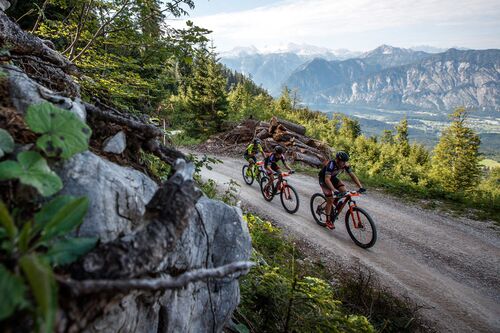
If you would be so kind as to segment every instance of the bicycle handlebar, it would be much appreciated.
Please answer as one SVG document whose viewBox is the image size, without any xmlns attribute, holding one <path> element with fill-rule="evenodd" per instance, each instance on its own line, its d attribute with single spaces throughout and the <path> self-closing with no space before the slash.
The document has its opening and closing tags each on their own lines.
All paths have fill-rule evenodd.
<svg viewBox="0 0 500 333">
<path fill-rule="evenodd" d="M 357 191 L 338 192 L 335 194 L 334 192 L 334 196 L 337 198 L 342 198 L 348 195 L 357 196 L 358 196 L 362 193 L 365 193 L 366 191 L 367 190 L 361 191 L 357 190 Z"/>
<path fill-rule="evenodd" d="M 273 172 L 274 177 L 275 176 L 279 176 L 280 175 L 285 177 L 290 175 L 296 172 L 293 170 L 292 170 L 288 172 Z"/>
</svg>

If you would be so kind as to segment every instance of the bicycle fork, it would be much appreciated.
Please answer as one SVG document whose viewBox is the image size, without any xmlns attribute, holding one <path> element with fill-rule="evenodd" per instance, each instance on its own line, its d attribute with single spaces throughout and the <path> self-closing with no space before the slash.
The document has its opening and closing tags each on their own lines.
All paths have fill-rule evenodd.
<svg viewBox="0 0 500 333">
<path fill-rule="evenodd" d="M 353 200 L 349 202 L 349 213 L 351 216 L 354 226 L 355 229 L 363 228 L 364 226 L 362 222 L 361 221 L 361 217 L 359 211 L 353 209 L 358 206 L 356 206 L 356 202 Z"/>
</svg>

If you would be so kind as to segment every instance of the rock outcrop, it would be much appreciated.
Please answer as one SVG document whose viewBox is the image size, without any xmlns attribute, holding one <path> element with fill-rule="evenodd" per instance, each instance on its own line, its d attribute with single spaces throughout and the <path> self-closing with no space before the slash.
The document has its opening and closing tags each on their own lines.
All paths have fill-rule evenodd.
<svg viewBox="0 0 500 333">
<path fill-rule="evenodd" d="M 61 193 L 89 197 L 90 208 L 77 234 L 81 236 L 94 236 L 101 239 L 97 247 L 65 272 L 76 284 L 80 280 L 93 281 L 97 279 L 119 280 L 156 278 L 168 275 L 174 277 L 193 270 L 215 268 L 250 259 L 251 239 L 240 209 L 201 196 L 192 179 L 193 166 L 180 158 L 183 154 L 158 144 L 151 135 L 142 132 L 134 139 L 145 139 L 144 147 L 156 152 L 166 162 L 176 161 L 175 172 L 164 184 L 158 184 L 141 171 L 114 163 L 98 151 L 80 153 L 65 162 L 56 162 L 52 165 L 63 181 L 64 187 Z M 219 278 L 208 278 L 173 289 L 144 290 L 132 288 L 115 292 L 105 291 L 84 296 L 75 295 L 64 281 L 60 281 L 61 303 L 57 325 L 58 332 L 221 332 L 239 302 L 238 273 Z M 23 117 L 28 105 L 48 101 L 59 107 L 75 113 L 84 121 L 90 111 L 95 115 L 103 110 L 79 101 L 77 84 L 70 85 L 67 93 L 57 93 L 37 82 L 20 68 L 13 65 L 0 64 L 0 68 L 7 76 L 1 83 L 0 112 L 10 118 L 14 109 L 17 117 Z M 14 22 L 5 22 L 6 18 L 0 11 L 0 47 L 15 38 L 4 34 L 15 29 Z M 64 66 L 72 66 L 52 51 L 34 54 L 59 59 Z M 22 45 L 18 39 L 13 50 L 29 51 L 31 47 Z M 121 118 L 116 114 L 109 114 L 108 122 Z M 139 126 L 134 119 L 122 125 Z M 41 42 L 31 35 L 22 40 Z"/>
</svg>

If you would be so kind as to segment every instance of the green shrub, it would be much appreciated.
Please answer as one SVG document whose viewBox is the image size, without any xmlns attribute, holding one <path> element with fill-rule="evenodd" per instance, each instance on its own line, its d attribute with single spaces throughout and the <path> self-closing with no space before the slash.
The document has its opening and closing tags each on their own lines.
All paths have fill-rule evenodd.
<svg viewBox="0 0 500 333">
<path fill-rule="evenodd" d="M 88 201 L 85 197 L 76 198 L 65 196 L 60 196 L 47 203 L 30 221 L 15 221 L 1 200 L 0 203 L 0 255 L 2 259 L 0 266 L 0 293 L 3 299 L 0 308 L 0 321 L 8 318 L 18 310 L 28 310 L 34 314 L 36 330 L 42 332 L 53 332 L 57 307 L 57 286 L 52 267 L 69 264 L 94 247 L 97 239 L 93 238 L 76 238 L 70 237 L 66 235 L 81 224 L 88 208 Z M 29 285 L 35 304 L 26 296 L 27 286 Z"/>
<path fill-rule="evenodd" d="M 322 278 L 304 274 L 305 270 L 298 266 L 294 245 L 283 240 L 280 230 L 276 228 L 270 223 L 251 214 L 247 214 L 243 217 L 248 223 L 254 249 L 252 259 L 259 264 L 246 276 L 242 278 L 240 284 L 242 299 L 238 310 L 239 316 L 246 325 L 256 332 L 374 332 L 373 328 L 365 316 L 348 314 L 344 309 L 340 301 L 336 300 L 334 291 L 331 285 Z"/>
</svg>

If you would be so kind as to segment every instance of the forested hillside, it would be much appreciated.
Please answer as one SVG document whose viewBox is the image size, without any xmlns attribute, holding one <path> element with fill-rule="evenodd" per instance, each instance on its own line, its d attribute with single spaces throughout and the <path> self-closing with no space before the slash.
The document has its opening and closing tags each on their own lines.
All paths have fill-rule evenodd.
<svg viewBox="0 0 500 333">
<path fill-rule="evenodd" d="M 1 295 L 0 327 L 7 332 L 153 331 L 170 332 L 213 330 L 220 332 L 238 318 L 242 332 L 254 325 L 260 331 L 325 330 L 359 332 L 372 332 L 376 328 L 397 332 L 412 326 L 413 318 L 404 316 L 404 322 L 365 306 L 343 307 L 326 279 L 330 275 L 314 276 L 315 266 L 295 272 L 295 248 L 276 236 L 277 231 L 267 222 L 248 214 L 243 221 L 242 212 L 225 196 L 226 205 L 217 199 L 214 183 L 202 183 L 199 169 L 216 160 L 185 155 L 176 148 L 201 143 L 249 118 L 267 121 L 274 116 L 303 125 L 307 135 L 336 151 L 343 150 L 350 154 L 353 166 L 368 187 L 380 187 L 412 197 L 443 201 L 470 213 L 497 220 L 500 207 L 500 167 L 480 167 L 479 137 L 468 125 L 468 110 L 459 106 L 451 115 L 451 125 L 445 129 L 433 152 L 408 140 L 408 123 L 405 117 L 393 129 L 368 137 L 362 134 L 359 122 L 338 112 L 330 118 L 301 105 L 299 96 L 286 87 L 276 99 L 246 76 L 222 66 L 208 30 L 189 21 L 183 29 L 171 27 L 170 20 L 183 19 L 196 4 L 191 0 L 52 0 L 12 1 L 0 0 L 0 260 L 0 287 Z M 337 74 L 357 80 L 359 71 L 381 66 L 354 61 L 355 69 L 334 65 Z M 240 301 L 239 276 L 249 273 L 251 259 L 260 265 L 243 281 L 241 311 L 232 316 Z M 289 292 L 296 293 L 301 305 L 293 304 Z M 322 85 L 323 77 L 310 84 Z M 281 307 L 274 314 L 273 305 Z"/>
</svg>

